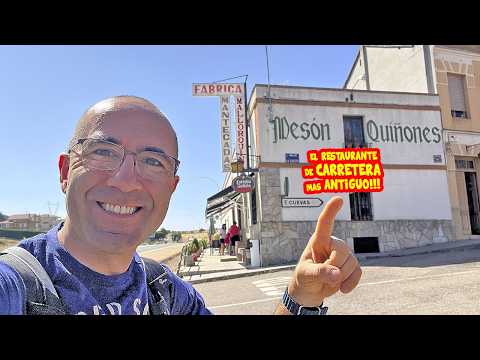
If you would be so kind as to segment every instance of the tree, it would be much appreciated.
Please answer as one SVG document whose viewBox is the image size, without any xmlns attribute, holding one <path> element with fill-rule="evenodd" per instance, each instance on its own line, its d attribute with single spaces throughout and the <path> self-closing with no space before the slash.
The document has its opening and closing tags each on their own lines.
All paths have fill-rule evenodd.
<svg viewBox="0 0 480 360">
<path fill-rule="evenodd" d="M 4 213 L 0 212 L 0 221 L 4 221 L 8 219 L 8 216 L 3 214 Z"/>
<path fill-rule="evenodd" d="M 202 228 L 201 229 L 200 227 L 199 232 L 205 232 L 206 230 Z"/>
<path fill-rule="evenodd" d="M 174 242 L 178 242 L 180 241 L 182 237 L 182 233 L 178 231 L 173 231 L 171 232 L 172 236 L 172 241 Z"/>
<path fill-rule="evenodd" d="M 155 238 L 158 239 L 162 239 L 166 238 L 166 237 L 169 232 L 169 231 L 164 228 L 161 228 L 160 230 L 155 233 Z"/>
</svg>

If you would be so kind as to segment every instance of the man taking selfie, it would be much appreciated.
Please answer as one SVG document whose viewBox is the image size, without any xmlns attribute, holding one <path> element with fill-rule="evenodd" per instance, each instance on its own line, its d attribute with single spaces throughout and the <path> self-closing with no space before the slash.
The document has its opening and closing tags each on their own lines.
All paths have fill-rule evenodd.
<svg viewBox="0 0 480 360">
<path fill-rule="evenodd" d="M 75 314 L 98 315 L 106 314 L 125 315 L 167 314 L 178 315 L 211 314 L 202 297 L 192 286 L 175 275 L 165 266 L 139 256 L 136 251 L 137 247 L 163 223 L 171 197 L 179 182 L 178 169 L 179 164 L 177 136 L 166 116 L 147 100 L 132 96 L 119 96 L 100 101 L 89 108 L 80 119 L 68 147 L 68 151 L 60 155 L 58 163 L 61 190 L 65 193 L 67 214 L 65 220 L 46 233 L 21 241 L 18 247 L 10 248 L 0 258 L 0 314 Z M 341 197 L 334 197 L 326 205 L 319 217 L 316 229 L 303 252 L 281 304 L 276 309 L 275 314 L 324 314 L 323 300 L 339 291 L 347 293 L 356 288 L 361 276 L 361 270 L 357 260 L 343 241 L 331 236 L 335 217 L 342 205 Z"/>
</svg>

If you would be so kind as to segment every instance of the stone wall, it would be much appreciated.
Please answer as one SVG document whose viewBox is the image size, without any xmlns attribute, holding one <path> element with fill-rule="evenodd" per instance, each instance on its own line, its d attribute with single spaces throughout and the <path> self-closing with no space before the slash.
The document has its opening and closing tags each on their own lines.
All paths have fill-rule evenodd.
<svg viewBox="0 0 480 360">
<path fill-rule="evenodd" d="M 280 198 L 281 194 L 280 183 L 280 170 L 277 168 L 261 168 L 258 174 L 260 185 L 259 193 L 261 197 L 261 201 L 257 203 L 260 212 L 258 219 L 261 223 L 266 222 L 279 221 L 281 218 L 281 207 Z"/>
<path fill-rule="evenodd" d="M 261 263 L 262 267 L 274 265 L 293 263 L 297 262 L 309 239 L 315 230 L 316 221 L 282 221 L 280 199 L 281 194 L 279 168 L 261 168 L 259 173 L 261 201 L 261 209 L 259 206 L 259 222 L 252 233 L 252 238 L 260 239 Z M 389 220 L 367 221 L 345 221 L 339 220 L 335 222 L 333 235 L 346 240 L 348 245 L 353 249 L 353 237 L 378 237 L 380 251 L 385 252 L 404 248 L 417 247 L 440 242 L 453 241 L 455 237 L 451 220 Z"/>
<path fill-rule="evenodd" d="M 418 247 L 436 243 L 451 241 L 455 239 L 454 235 L 453 224 L 451 220 L 380 220 L 376 221 L 336 221 L 334 228 L 334 235 L 346 240 L 350 247 L 353 249 L 353 237 L 378 237 L 380 252 L 384 252 L 407 248 Z"/>
<path fill-rule="evenodd" d="M 353 237 L 378 237 L 380 252 L 384 252 L 406 248 L 418 247 L 426 245 L 454 240 L 452 221 L 448 220 L 384 220 L 380 221 L 335 221 L 333 235 L 346 241 L 353 251 Z M 297 262 L 302 252 L 315 229 L 316 222 L 312 221 L 299 222 L 265 222 L 261 224 L 261 238 L 260 247 L 263 267 Z"/>
</svg>

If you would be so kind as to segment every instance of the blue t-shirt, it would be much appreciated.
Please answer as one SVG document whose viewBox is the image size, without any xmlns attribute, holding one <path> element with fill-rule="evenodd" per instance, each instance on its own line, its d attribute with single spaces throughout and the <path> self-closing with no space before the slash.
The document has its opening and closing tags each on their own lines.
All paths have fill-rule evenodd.
<svg viewBox="0 0 480 360">
<path fill-rule="evenodd" d="M 68 314 L 91 315 L 145 315 L 149 313 L 146 275 L 143 264 L 137 252 L 126 272 L 118 275 L 106 275 L 95 272 L 79 262 L 59 243 L 57 235 L 58 231 L 63 224 L 59 224 L 46 233 L 21 241 L 19 245 L 27 250 L 37 258 L 50 277 L 59 295 L 66 306 Z M 6 264 L 0 262 L 0 314 L 22 314 L 22 310 L 25 299 L 25 289 L 17 272 Z M 205 314 L 212 314 L 205 306 L 204 300 L 191 284 L 184 281 L 174 274 L 167 268 L 168 277 L 173 284 L 173 302 L 170 310 L 172 315 Z"/>
</svg>

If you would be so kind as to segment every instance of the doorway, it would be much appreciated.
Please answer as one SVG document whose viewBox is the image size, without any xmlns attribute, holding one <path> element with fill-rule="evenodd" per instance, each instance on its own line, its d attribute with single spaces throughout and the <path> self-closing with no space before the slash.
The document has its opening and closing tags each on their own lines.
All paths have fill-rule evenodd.
<svg viewBox="0 0 480 360">
<path fill-rule="evenodd" d="M 471 229 L 473 235 L 480 235 L 480 214 L 479 197 L 478 190 L 476 172 L 464 172 L 467 196 L 468 207 Z"/>
</svg>

